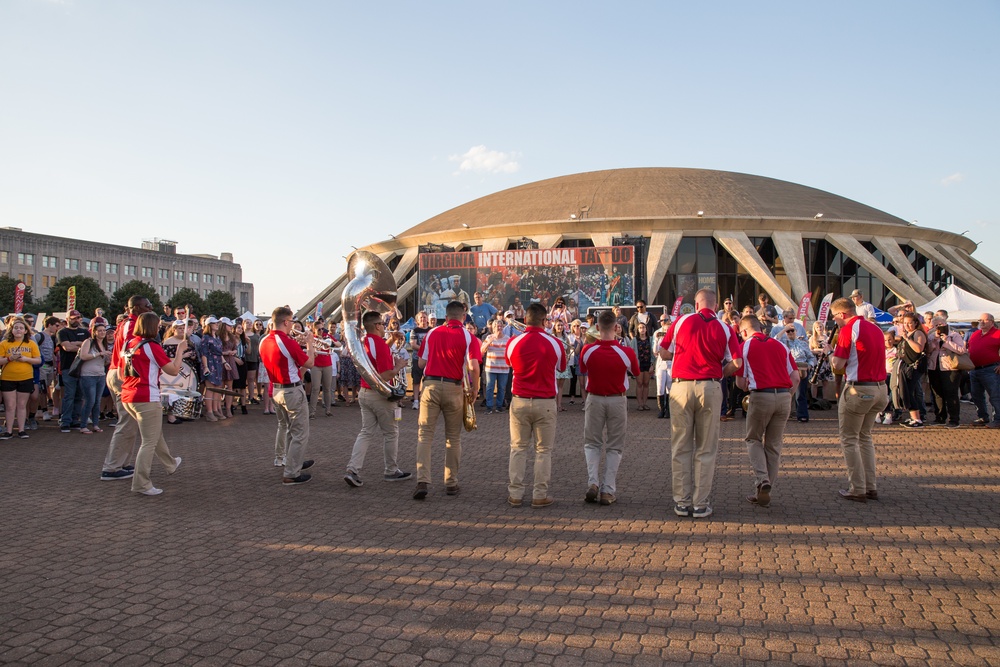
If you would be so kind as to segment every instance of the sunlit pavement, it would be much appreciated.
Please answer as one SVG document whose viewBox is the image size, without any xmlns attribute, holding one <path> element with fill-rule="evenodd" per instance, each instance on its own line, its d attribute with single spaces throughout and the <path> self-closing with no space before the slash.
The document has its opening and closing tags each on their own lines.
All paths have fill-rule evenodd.
<svg viewBox="0 0 1000 667">
<path fill-rule="evenodd" d="M 551 493 L 557 504 L 544 509 L 507 506 L 507 415 L 479 415 L 479 430 L 464 436 L 460 496 L 443 494 L 443 425 L 438 427 L 431 494 L 423 503 L 412 500 L 413 482 L 383 483 L 381 447 L 370 448 L 360 489 L 345 485 L 342 473 L 361 421 L 358 407 L 336 407 L 333 417 L 312 421 L 313 480 L 302 486 L 283 488 L 273 458 L 274 418 L 259 411 L 224 422 L 163 427 L 174 454 L 184 459 L 172 477 L 154 462 L 153 481 L 166 492 L 154 498 L 131 494 L 129 481 L 98 481 L 110 430 L 98 435 L 61 434 L 50 421 L 28 439 L 0 442 L 0 569 L 0 664 L 332 665 L 690 663 L 745 664 L 1000 664 L 1000 498 L 1000 432 L 983 429 L 877 427 L 880 501 L 857 505 L 837 498 L 845 478 L 834 412 L 814 412 L 808 425 L 789 421 L 782 470 L 766 510 L 743 500 L 753 488 L 739 420 L 724 423 L 713 496 L 714 516 L 706 520 L 680 519 L 671 512 L 668 422 L 633 408 L 616 505 L 587 505 L 580 403 L 560 414 Z M 406 409 L 401 425 L 400 463 L 414 470 L 416 412 Z M 964 422 L 975 417 L 966 404 Z"/>
</svg>

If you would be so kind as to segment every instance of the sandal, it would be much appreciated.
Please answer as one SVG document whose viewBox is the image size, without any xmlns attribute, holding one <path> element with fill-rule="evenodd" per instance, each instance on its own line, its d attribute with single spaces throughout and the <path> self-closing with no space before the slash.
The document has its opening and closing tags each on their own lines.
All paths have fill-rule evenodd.
<svg viewBox="0 0 1000 667">
<path fill-rule="evenodd" d="M 97 426 L 93 426 L 91 430 L 95 433 L 99 433 L 103 432 L 103 429 L 102 429 Z"/>
<path fill-rule="evenodd" d="M 93 434 L 93 431 L 85 427 L 82 427 L 79 432 L 82 434 Z"/>
</svg>

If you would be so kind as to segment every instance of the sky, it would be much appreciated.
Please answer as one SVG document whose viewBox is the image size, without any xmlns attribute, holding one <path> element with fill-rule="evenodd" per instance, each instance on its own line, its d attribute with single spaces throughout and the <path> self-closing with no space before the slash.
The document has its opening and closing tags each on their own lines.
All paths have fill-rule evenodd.
<svg viewBox="0 0 1000 667">
<path fill-rule="evenodd" d="M 342 2 L 314 0 L 0 0 L 0 227 L 134 246 L 151 237 L 174 240 L 183 254 L 232 252 L 255 291 L 255 310 L 260 314 L 287 303 L 297 310 L 343 272 L 351 248 L 376 243 L 467 201 L 528 182 L 586 171 L 631 167 L 690 167 L 752 173 L 827 190 L 927 227 L 963 233 L 980 245 L 974 256 L 1000 270 L 1000 39 L 1000 1 L 975 0 L 947 3 L 910 0 L 811 2 L 668 1 Z"/>
</svg>

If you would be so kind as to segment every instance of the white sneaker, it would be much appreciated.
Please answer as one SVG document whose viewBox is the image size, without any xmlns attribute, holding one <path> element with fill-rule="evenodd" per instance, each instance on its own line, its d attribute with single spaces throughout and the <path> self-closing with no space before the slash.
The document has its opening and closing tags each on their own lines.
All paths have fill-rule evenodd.
<svg viewBox="0 0 1000 667">
<path fill-rule="evenodd" d="M 169 473 L 169 474 L 173 474 L 176 472 L 180 465 L 182 461 L 182 457 L 177 456 L 179 457 L 174 457 L 175 463 L 175 470 Z"/>
<path fill-rule="evenodd" d="M 886 413 L 884 419 L 882 423 L 886 425 L 890 425 L 894 422 L 893 421 L 891 413 Z"/>
<path fill-rule="evenodd" d="M 419 408 L 419 401 L 413 401 L 412 405 L 412 409 L 414 410 L 418 410 Z"/>
<path fill-rule="evenodd" d="M 45 411 L 42 416 L 42 420 L 45 421 L 49 421 L 52 419 L 52 415 L 49 412 Z"/>
<path fill-rule="evenodd" d="M 274 460 L 274 467 L 284 467 L 285 465 L 285 460 L 284 458 L 276 457 Z"/>
<path fill-rule="evenodd" d="M 138 492 L 144 495 L 151 496 L 159 495 L 163 493 L 163 490 L 155 487 L 152 487 L 146 490 L 140 491 Z"/>
</svg>

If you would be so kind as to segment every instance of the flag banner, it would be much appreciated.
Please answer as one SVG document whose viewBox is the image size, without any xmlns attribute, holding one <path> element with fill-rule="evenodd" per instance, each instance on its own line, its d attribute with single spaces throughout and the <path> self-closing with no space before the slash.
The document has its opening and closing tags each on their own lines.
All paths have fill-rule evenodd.
<svg viewBox="0 0 1000 667">
<path fill-rule="evenodd" d="M 671 318 L 676 319 L 681 313 L 681 309 L 684 302 L 684 297 L 682 296 L 677 298 L 675 302 L 671 314 Z"/>
<path fill-rule="evenodd" d="M 67 312 L 76 309 L 76 290 L 75 286 L 71 286 L 67 292 Z"/>
<path fill-rule="evenodd" d="M 833 293 L 828 293 L 822 300 L 817 317 L 818 322 L 825 323 L 828 317 L 830 308 L 833 298 Z"/>
<path fill-rule="evenodd" d="M 23 310 L 24 298 L 26 287 L 25 283 L 19 282 L 16 286 L 15 290 L 14 313 L 17 314 L 21 314 Z"/>
<path fill-rule="evenodd" d="M 798 314 L 798 319 L 804 321 L 807 315 L 809 306 L 811 301 L 812 292 L 807 292 L 802 298 L 799 305 Z"/>
</svg>

